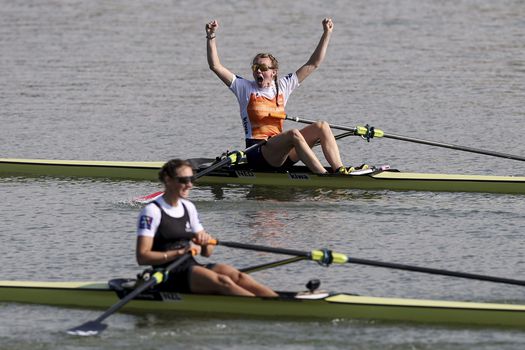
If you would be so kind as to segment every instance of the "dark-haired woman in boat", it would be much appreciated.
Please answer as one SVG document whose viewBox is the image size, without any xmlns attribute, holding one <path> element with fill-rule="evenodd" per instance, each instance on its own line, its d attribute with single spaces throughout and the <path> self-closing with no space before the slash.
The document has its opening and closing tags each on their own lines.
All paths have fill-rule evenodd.
<svg viewBox="0 0 525 350">
<path fill-rule="evenodd" d="M 208 257 L 213 253 L 214 245 L 208 244 L 212 238 L 204 229 L 200 221 L 194 204 L 187 199 L 193 186 L 193 171 L 190 163 L 177 159 L 168 161 L 159 172 L 159 179 L 165 185 L 164 195 L 147 205 L 141 210 L 138 220 L 136 254 L 137 262 L 141 265 L 151 265 L 155 267 L 162 267 L 183 256 L 193 249 L 197 251 L 201 256 Z M 226 264 L 202 264 L 191 258 L 169 274 L 168 279 L 158 288 L 185 293 L 213 294 L 272 297 L 277 295 L 273 290 L 257 282 L 250 276 Z"/>
</svg>

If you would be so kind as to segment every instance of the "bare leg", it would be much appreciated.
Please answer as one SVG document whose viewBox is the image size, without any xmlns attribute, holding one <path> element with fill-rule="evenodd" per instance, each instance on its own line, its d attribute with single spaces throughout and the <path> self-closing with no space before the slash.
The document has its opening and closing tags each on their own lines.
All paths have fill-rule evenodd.
<svg viewBox="0 0 525 350">
<path fill-rule="evenodd" d="M 251 292 L 257 296 L 272 297 L 279 296 L 273 290 L 266 286 L 258 282 L 249 275 L 241 272 L 234 268 L 228 265 L 224 264 L 218 264 L 214 266 L 213 271 L 217 272 L 218 274 L 227 276 L 235 283 L 241 287 Z"/>
<path fill-rule="evenodd" d="M 257 296 L 274 297 L 278 295 L 269 288 L 255 281 L 252 277 L 245 274 L 228 265 L 222 264 L 216 264 L 212 270 L 199 266 L 195 266 L 192 271 L 191 282 L 191 289 L 193 293 L 210 294 L 233 295 L 246 296 Z"/>
<path fill-rule="evenodd" d="M 219 274 L 207 268 L 199 266 L 195 266 L 192 271 L 190 288 L 192 292 L 200 294 L 215 294 L 228 295 L 251 296 L 255 296 L 255 294 L 239 286 L 231 280 L 228 276 Z"/>
<path fill-rule="evenodd" d="M 300 130 L 301 133 L 308 144 L 311 148 L 319 139 L 323 153 L 327 161 L 331 165 L 333 172 L 343 166 L 340 155 L 339 149 L 336 140 L 328 123 L 324 121 L 318 121 Z M 292 152 L 291 156 L 294 161 L 295 159 Z"/>
<path fill-rule="evenodd" d="M 326 169 L 322 165 L 301 133 L 298 129 L 291 129 L 269 139 L 267 143 L 262 148 L 262 153 L 267 162 L 271 165 L 277 167 L 282 165 L 285 161 L 289 154 L 293 149 L 299 160 L 303 161 L 310 170 L 315 173 L 326 173 Z"/>
</svg>

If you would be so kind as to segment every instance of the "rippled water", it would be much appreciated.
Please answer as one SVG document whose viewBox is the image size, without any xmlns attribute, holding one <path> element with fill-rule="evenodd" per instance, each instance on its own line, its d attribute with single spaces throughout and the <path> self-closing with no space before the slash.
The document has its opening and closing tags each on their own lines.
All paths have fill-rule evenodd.
<svg viewBox="0 0 525 350">
<path fill-rule="evenodd" d="M 282 73 L 293 71 L 307 60 L 321 34 L 321 18 L 332 15 L 336 26 L 324 65 L 293 93 L 287 111 L 291 115 L 351 126 L 368 123 L 392 133 L 524 156 L 523 127 L 525 91 L 525 4 L 521 1 L 404 1 L 210 2 L 177 1 L 119 2 L 45 1 L 0 1 L 0 156 L 5 157 L 62 159 L 163 160 L 173 157 L 214 157 L 224 150 L 244 147 L 235 98 L 207 68 L 203 24 L 215 17 L 221 22 L 218 41 L 222 62 L 237 73 L 248 77 L 250 59 L 258 51 L 272 51 L 280 59 Z M 192 194 L 206 228 L 218 238 L 305 250 L 327 247 L 357 257 L 521 279 L 525 274 L 523 235 L 525 204 L 522 196 L 484 194 L 330 190 L 265 189 L 233 186 L 221 189 L 199 186 Z M 62 330 L 98 316 L 100 312 L 21 305 L 2 304 L 0 322 L 0 348 L 80 349 L 121 348 L 227 348 L 484 349 L 517 349 L 525 340 L 525 333 L 518 331 L 397 325 L 345 320 L 298 322 L 146 316 L 116 315 L 109 319 L 110 328 L 98 339 L 75 339 L 62 334 Z M 57 280 L 102 280 L 118 276 L 134 276 L 139 270 L 134 259 L 134 223 L 139 207 L 129 200 L 160 188 L 156 183 L 46 178 L 0 178 L 1 252 L 2 279 Z M 381 296 L 524 302 L 523 288 L 352 265 L 323 268 L 314 263 L 303 262 L 257 273 L 256 277 L 279 289 L 302 289 L 308 278 L 321 277 L 325 289 Z M 346 164 L 385 163 L 406 171 L 420 171 L 525 175 L 525 166 L 519 162 L 385 139 L 368 142 L 350 138 L 339 141 Z M 280 257 L 220 248 L 212 259 L 243 267 Z"/>
</svg>

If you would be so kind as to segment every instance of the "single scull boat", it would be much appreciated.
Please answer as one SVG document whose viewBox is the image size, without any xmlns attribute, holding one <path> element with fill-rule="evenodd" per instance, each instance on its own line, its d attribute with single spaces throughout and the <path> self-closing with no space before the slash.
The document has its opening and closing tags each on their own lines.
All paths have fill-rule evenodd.
<svg viewBox="0 0 525 350">
<path fill-rule="evenodd" d="M 281 292 L 279 298 L 235 297 L 229 296 L 181 294 L 151 290 L 138 296 L 123 307 L 123 311 L 135 313 L 155 313 L 170 312 L 177 315 L 192 315 L 211 316 L 230 315 L 242 317 L 258 317 L 304 319 L 355 319 L 442 324 L 449 325 L 525 327 L 525 305 L 452 301 L 446 301 L 362 296 L 342 293 L 308 292 L 301 293 Z M 119 279 L 108 282 L 40 282 L 18 281 L 0 281 L 0 302 L 11 302 L 49 305 L 65 307 L 104 309 L 119 301 L 119 297 L 126 295 L 126 286 L 131 280 Z"/>
<path fill-rule="evenodd" d="M 357 171 L 351 175 L 318 175 L 311 173 L 305 166 L 295 166 L 283 171 L 273 172 L 253 171 L 244 164 L 218 168 L 197 179 L 197 184 L 206 185 L 228 185 L 283 186 L 293 188 L 331 188 L 377 190 L 468 192 L 502 193 L 513 194 L 525 194 L 525 176 L 470 175 L 402 172 L 379 168 L 366 171 Z M 84 161 L 62 160 L 14 159 L 0 158 L 0 176 L 39 176 L 99 178 L 156 181 L 158 172 L 163 162 Z M 197 174 L 208 167 L 201 163 L 196 169 Z"/>
</svg>

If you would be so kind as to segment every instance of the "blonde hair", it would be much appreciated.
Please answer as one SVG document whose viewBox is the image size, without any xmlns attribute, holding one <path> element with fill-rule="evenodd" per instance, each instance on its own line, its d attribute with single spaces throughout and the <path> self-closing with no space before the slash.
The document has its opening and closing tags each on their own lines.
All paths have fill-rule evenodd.
<svg viewBox="0 0 525 350">
<path fill-rule="evenodd" d="M 257 59 L 262 58 L 268 58 L 271 60 L 272 64 L 272 69 L 274 69 L 278 70 L 279 66 L 278 60 L 270 53 L 259 53 L 253 58 L 252 63 L 253 65 Z"/>
</svg>

